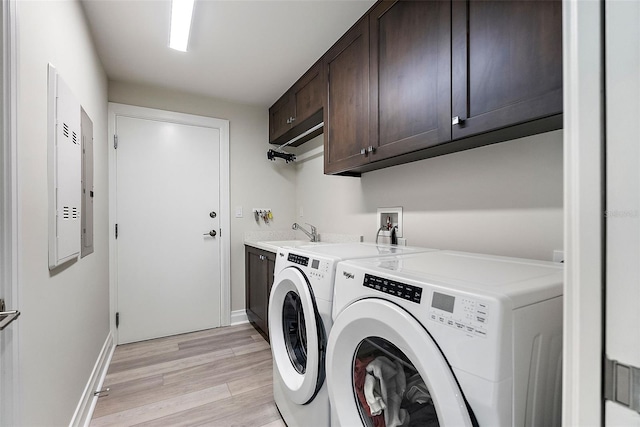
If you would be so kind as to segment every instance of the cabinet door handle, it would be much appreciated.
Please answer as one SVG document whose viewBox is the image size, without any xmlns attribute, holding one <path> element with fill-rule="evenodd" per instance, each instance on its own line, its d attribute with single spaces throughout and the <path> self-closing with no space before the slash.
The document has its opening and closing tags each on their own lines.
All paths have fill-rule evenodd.
<svg viewBox="0 0 640 427">
<path fill-rule="evenodd" d="M 259 255 L 259 259 L 262 261 L 264 261 L 266 259 L 264 255 Z"/>
<path fill-rule="evenodd" d="M 362 148 L 360 151 L 361 156 L 362 155 L 365 155 L 366 157 L 367 153 L 367 149 L 366 148 Z"/>
<path fill-rule="evenodd" d="M 370 145 L 367 149 L 368 152 L 370 153 L 374 153 L 375 151 L 375 147 L 371 146 Z"/>
<path fill-rule="evenodd" d="M 452 119 L 452 125 L 462 125 L 464 123 L 464 119 L 462 119 L 458 116 L 454 116 Z"/>
<path fill-rule="evenodd" d="M 290 123 L 292 123 L 297 119 L 295 117 L 291 117 L 290 119 Z"/>
</svg>

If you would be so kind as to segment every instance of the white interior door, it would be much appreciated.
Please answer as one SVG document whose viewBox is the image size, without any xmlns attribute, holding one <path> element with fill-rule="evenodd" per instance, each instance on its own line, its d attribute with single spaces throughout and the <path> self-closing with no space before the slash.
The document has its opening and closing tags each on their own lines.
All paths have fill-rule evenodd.
<svg viewBox="0 0 640 427">
<path fill-rule="evenodd" d="M 117 140 L 116 159 L 117 287 L 118 343 L 125 343 L 216 327 L 221 325 L 221 295 L 220 204 L 220 176 L 219 163 L 221 134 L 219 129 L 117 115 L 115 125 Z M 210 231 L 216 232 L 216 236 L 209 236 Z"/>
<path fill-rule="evenodd" d="M 640 206 L 640 4 L 636 1 L 614 1 L 605 2 L 606 60 L 606 150 L 607 154 L 606 191 L 607 208 L 606 227 L 606 357 L 627 366 L 640 368 L 640 312 L 638 308 L 640 301 Z M 640 425 L 640 408 L 633 409 L 619 403 L 608 400 L 605 405 L 606 425 Z M 624 384 L 624 375 L 618 378 L 618 400 L 634 400 L 629 394 L 629 384 Z M 626 373 L 624 366 L 619 373 Z M 640 390 L 635 390 L 636 399 Z"/>
</svg>

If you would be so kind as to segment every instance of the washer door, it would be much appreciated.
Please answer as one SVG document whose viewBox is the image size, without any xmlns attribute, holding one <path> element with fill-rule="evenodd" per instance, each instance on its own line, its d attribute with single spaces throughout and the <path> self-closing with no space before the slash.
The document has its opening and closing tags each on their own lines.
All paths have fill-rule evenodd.
<svg viewBox="0 0 640 427">
<path fill-rule="evenodd" d="M 400 419 L 420 419 L 419 425 L 432 426 L 473 426 L 472 418 L 461 391 L 451 369 L 436 344 L 419 322 L 403 309 L 388 301 L 373 298 L 358 301 L 346 307 L 333 323 L 327 349 L 327 382 L 331 405 L 340 426 L 375 425 L 371 413 L 386 405 L 382 416 Z M 387 376 L 386 385 L 369 378 L 362 380 L 364 365 L 368 376 L 374 360 L 382 363 L 383 355 L 388 366 L 396 365 L 396 371 L 403 373 L 403 380 Z M 389 400 L 382 405 L 375 401 L 376 387 L 383 389 Z M 391 400 L 391 389 L 396 387 L 397 380 L 397 389 L 405 388 L 400 397 L 394 396 L 395 404 Z M 371 384 L 367 393 L 367 382 L 375 385 L 372 392 Z M 412 404 L 416 401 L 423 401 L 423 406 Z M 368 405 L 373 394 L 373 404 Z M 364 392 L 360 387 L 364 380 Z"/>
<path fill-rule="evenodd" d="M 299 404 L 307 404 L 314 398 L 325 380 L 324 359 L 326 344 L 326 337 L 323 324 L 317 310 L 312 290 L 306 276 L 296 267 L 287 267 L 276 275 L 269 300 L 269 326 L 270 340 L 275 366 L 282 380 L 283 388 L 290 401 Z"/>
</svg>

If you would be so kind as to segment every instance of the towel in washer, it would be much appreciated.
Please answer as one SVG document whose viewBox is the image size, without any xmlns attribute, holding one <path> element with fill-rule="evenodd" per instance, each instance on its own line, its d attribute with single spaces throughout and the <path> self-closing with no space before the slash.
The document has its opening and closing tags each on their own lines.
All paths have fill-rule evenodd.
<svg viewBox="0 0 640 427">
<path fill-rule="evenodd" d="M 402 364 L 397 359 L 394 363 L 388 358 L 384 356 L 379 356 L 367 365 L 366 369 L 367 373 L 364 386 L 364 393 L 371 410 L 372 414 L 376 415 L 383 411 L 385 420 L 386 427 L 396 427 L 404 425 L 408 420 L 408 415 L 406 410 L 400 408 L 406 386 L 406 380 Z"/>
<path fill-rule="evenodd" d="M 371 414 L 371 410 L 364 394 L 364 389 L 365 377 L 367 376 L 366 367 L 373 359 L 371 356 L 363 359 L 357 358 L 355 359 L 354 374 L 354 384 L 358 400 L 367 416 L 368 416 L 372 419 L 374 427 L 386 427 L 384 417 L 381 413 L 374 415 Z"/>
</svg>

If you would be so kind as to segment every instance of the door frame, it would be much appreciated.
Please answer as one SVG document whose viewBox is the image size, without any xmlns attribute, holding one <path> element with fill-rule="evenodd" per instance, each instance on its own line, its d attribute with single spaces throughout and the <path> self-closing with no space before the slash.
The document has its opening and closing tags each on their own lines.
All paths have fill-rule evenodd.
<svg viewBox="0 0 640 427">
<path fill-rule="evenodd" d="M 116 150 L 114 146 L 114 141 L 116 118 L 120 116 L 166 122 L 217 129 L 220 133 L 220 154 L 219 158 L 220 182 L 220 230 L 219 237 L 221 241 L 220 254 L 220 326 L 230 326 L 231 312 L 230 258 L 231 250 L 230 239 L 231 235 L 230 224 L 229 131 L 229 121 L 221 119 L 116 103 L 108 103 L 109 179 L 109 210 L 110 302 L 110 319 L 111 331 L 117 344 L 119 340 L 118 331 L 115 325 L 115 315 L 117 308 L 117 252 L 115 235 L 117 190 L 116 185 Z"/>
<path fill-rule="evenodd" d="M 2 216 L 0 223 L 0 293 L 6 300 L 8 309 L 19 309 L 18 274 L 19 256 L 18 246 L 19 238 L 19 189 L 17 177 L 17 61 L 17 0 L 2 1 L 1 27 L 2 35 L 2 102 L 1 106 L 2 140 L 0 144 L 0 173 L 2 180 L 0 187 L 0 209 Z M 20 322 L 18 321 L 0 333 L 0 339 L 6 340 L 10 332 L 10 342 L 3 342 L 11 347 L 0 361 L 0 369 L 4 371 L 3 380 L 0 403 L 0 425 L 20 425 L 19 387 L 20 383 L 19 348 Z"/>
<path fill-rule="evenodd" d="M 603 114 L 603 56 L 602 11 L 604 0 L 584 2 L 563 0 L 564 157 L 564 238 L 565 250 L 563 361 L 563 425 L 587 425 L 600 424 L 603 420 L 602 380 L 604 275 L 604 220 L 605 202 L 603 198 L 605 148 Z"/>
</svg>

